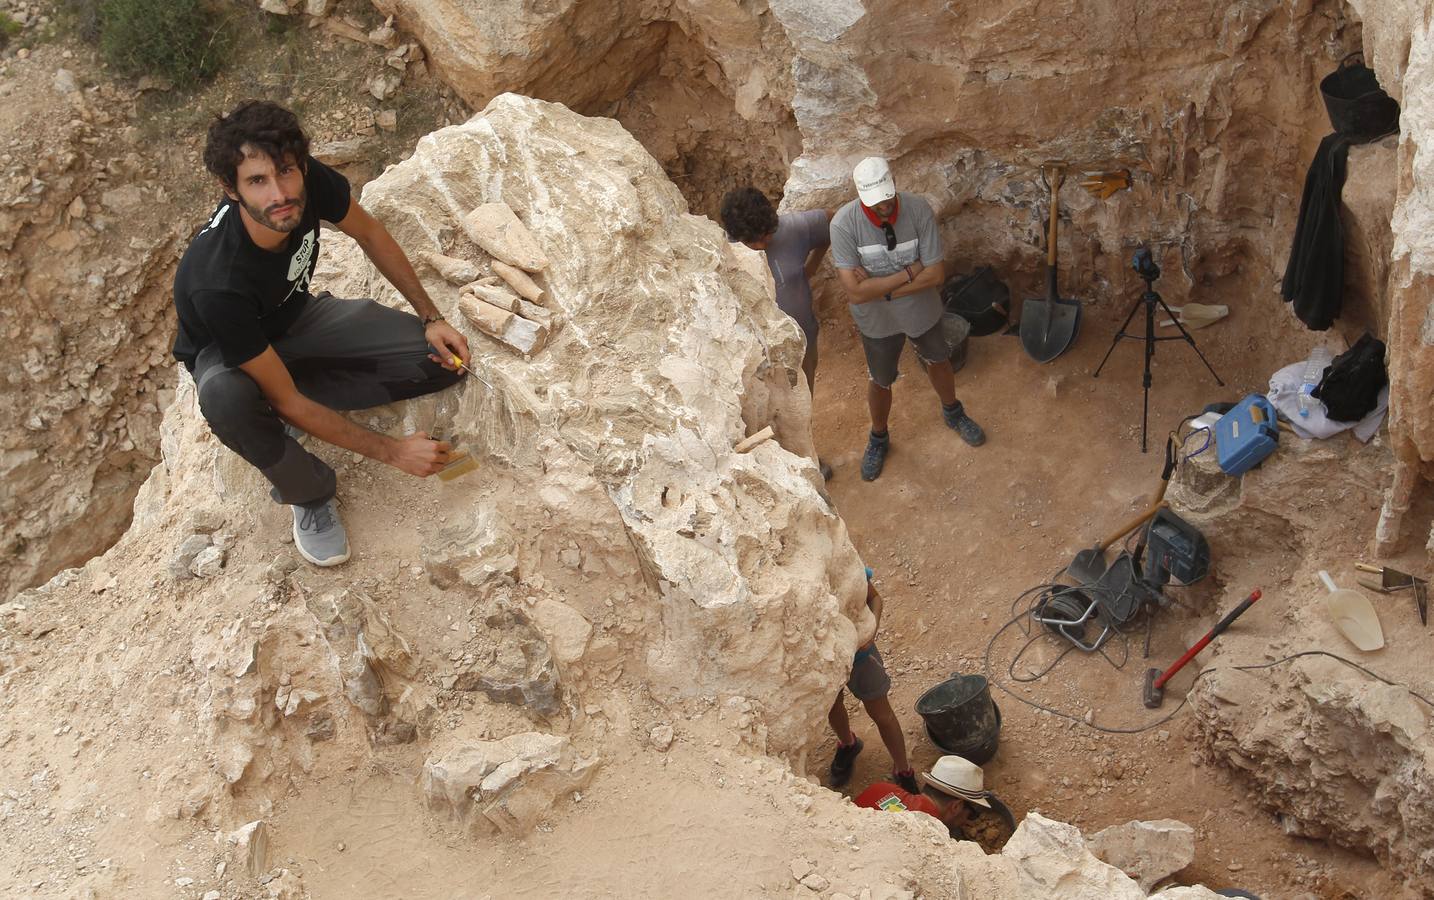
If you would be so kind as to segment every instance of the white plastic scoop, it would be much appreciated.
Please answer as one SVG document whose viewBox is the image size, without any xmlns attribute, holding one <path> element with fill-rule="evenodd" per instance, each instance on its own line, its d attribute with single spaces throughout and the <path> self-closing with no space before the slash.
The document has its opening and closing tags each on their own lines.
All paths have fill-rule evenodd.
<svg viewBox="0 0 1434 900">
<path fill-rule="evenodd" d="M 1381 626 L 1375 609 L 1369 599 L 1357 591 L 1338 588 L 1328 573 L 1322 570 L 1317 574 L 1329 592 L 1325 598 L 1325 606 L 1338 630 L 1361 651 L 1372 651 L 1380 649 L 1385 645 Z"/>
</svg>

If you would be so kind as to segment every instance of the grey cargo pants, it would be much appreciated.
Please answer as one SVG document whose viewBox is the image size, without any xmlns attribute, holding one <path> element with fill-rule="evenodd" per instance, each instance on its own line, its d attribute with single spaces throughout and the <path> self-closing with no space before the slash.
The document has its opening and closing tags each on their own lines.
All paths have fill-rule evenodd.
<svg viewBox="0 0 1434 900">
<path fill-rule="evenodd" d="M 370 300 L 342 300 L 325 293 L 312 297 L 296 322 L 272 346 L 287 366 L 299 391 L 310 399 L 334 410 L 360 409 L 432 393 L 455 384 L 461 377 L 428 359 L 429 348 L 420 319 Z M 315 504 L 332 498 L 337 490 L 334 469 L 304 449 L 284 429 L 284 424 L 251 377 L 238 368 L 224 366 L 218 346 L 211 343 L 198 354 L 193 372 L 202 413 L 219 440 L 254 466 L 271 482 L 273 499 L 284 504 Z"/>
</svg>

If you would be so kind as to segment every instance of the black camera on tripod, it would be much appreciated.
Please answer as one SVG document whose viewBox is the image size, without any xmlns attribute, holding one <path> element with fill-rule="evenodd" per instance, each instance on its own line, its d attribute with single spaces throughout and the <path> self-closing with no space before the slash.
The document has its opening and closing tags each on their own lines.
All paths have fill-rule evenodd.
<svg viewBox="0 0 1434 900">
<path fill-rule="evenodd" d="M 1132 268 L 1145 282 L 1152 283 L 1160 277 L 1161 271 L 1159 267 L 1155 262 L 1148 247 L 1142 247 L 1136 251 L 1132 261 Z"/>
<path fill-rule="evenodd" d="M 1141 437 L 1141 453 L 1147 452 L 1149 391 L 1153 383 L 1151 365 L 1156 345 L 1161 341 L 1183 340 L 1190 346 L 1221 387 L 1225 386 L 1177 316 L 1154 289 L 1154 283 L 1160 276 L 1161 270 L 1154 260 L 1148 247 L 1139 247 L 1132 260 L 1132 268 L 1146 283 L 1144 292 L 1134 303 L 1093 376 L 1097 379 L 1121 339 L 1144 340 L 1143 396 Z M 1178 330 L 1179 334 L 1157 336 L 1155 329 L 1155 316 L 1157 307 L 1166 314 Z M 1130 333 L 1126 329 L 1142 306 L 1145 313 L 1144 336 Z"/>
</svg>

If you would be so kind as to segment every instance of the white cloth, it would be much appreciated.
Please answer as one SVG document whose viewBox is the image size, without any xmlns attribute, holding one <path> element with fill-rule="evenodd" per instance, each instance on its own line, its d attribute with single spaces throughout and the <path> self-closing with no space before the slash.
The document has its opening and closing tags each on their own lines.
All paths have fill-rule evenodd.
<svg viewBox="0 0 1434 900">
<path fill-rule="evenodd" d="M 1366 417 L 1356 423 L 1338 422 L 1328 419 L 1324 403 L 1314 398 L 1307 416 L 1301 416 L 1298 399 L 1306 361 L 1302 360 L 1280 369 L 1270 377 L 1268 398 L 1279 414 L 1288 421 L 1297 436 L 1308 439 L 1325 439 L 1352 428 L 1355 437 L 1367 444 L 1377 432 L 1387 411 L 1389 392 L 1388 385 L 1381 389 L 1376 406 Z"/>
</svg>

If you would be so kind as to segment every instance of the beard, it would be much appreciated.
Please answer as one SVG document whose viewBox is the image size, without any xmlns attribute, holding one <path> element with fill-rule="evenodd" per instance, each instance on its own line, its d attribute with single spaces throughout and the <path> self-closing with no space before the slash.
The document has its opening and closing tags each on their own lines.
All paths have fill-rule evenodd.
<svg viewBox="0 0 1434 900">
<path fill-rule="evenodd" d="M 287 198 L 281 203 L 272 204 L 265 209 L 252 205 L 240 196 L 239 201 L 248 214 L 258 223 L 274 231 L 287 234 L 297 229 L 302 222 L 306 204 L 306 192 L 302 187 L 297 197 Z M 291 208 L 285 219 L 277 220 L 273 217 L 272 213 L 287 206 Z"/>
</svg>

